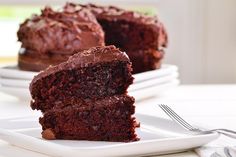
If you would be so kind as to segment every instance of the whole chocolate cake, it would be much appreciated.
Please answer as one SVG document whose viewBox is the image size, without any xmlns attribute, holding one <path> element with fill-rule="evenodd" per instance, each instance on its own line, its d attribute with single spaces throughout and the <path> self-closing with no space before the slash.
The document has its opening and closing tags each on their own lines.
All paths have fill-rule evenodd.
<svg viewBox="0 0 236 157">
<path fill-rule="evenodd" d="M 71 3 L 67 3 L 62 10 L 57 12 L 48 7 L 45 8 L 40 16 L 34 16 L 30 19 L 27 19 L 20 27 L 18 34 L 19 41 L 22 41 L 22 49 L 20 52 L 18 61 L 20 69 L 37 71 L 42 70 L 50 65 L 55 65 L 67 59 L 71 55 L 78 51 L 87 49 L 94 46 L 110 45 L 114 45 L 127 53 L 130 57 L 133 64 L 133 72 L 136 73 L 160 68 L 161 62 L 164 55 L 164 49 L 167 45 L 168 40 L 166 31 L 163 25 L 157 17 L 152 17 L 111 6 L 105 7 L 91 4 L 83 5 Z M 141 62 L 137 62 L 140 58 L 144 58 Z"/>
<path fill-rule="evenodd" d="M 41 15 L 35 15 L 21 24 L 17 34 L 19 40 L 22 44 L 22 47 L 19 53 L 18 64 L 20 69 L 27 70 L 38 71 L 44 69 L 50 65 L 54 65 L 62 62 L 67 60 L 69 56 L 75 53 L 75 51 L 84 50 L 88 49 L 94 46 L 104 46 L 104 33 L 101 27 L 92 13 L 86 8 L 82 8 L 72 12 L 69 10 L 65 9 L 62 11 L 53 11 L 50 7 L 46 7 L 41 13 Z"/>
<path fill-rule="evenodd" d="M 43 111 L 43 117 L 39 119 L 43 129 L 42 136 L 47 139 L 68 139 L 91 140 L 118 141 L 125 141 L 125 142 L 138 140 L 135 130 L 138 125 L 132 115 L 134 114 L 134 98 L 127 95 L 127 89 L 133 81 L 131 63 L 127 55 L 123 52 L 113 46 L 107 46 L 103 47 L 95 47 L 88 50 L 82 51 L 72 56 L 66 61 L 56 66 L 50 67 L 38 74 L 32 81 L 30 85 L 30 90 L 32 98 L 31 108 Z"/>
</svg>

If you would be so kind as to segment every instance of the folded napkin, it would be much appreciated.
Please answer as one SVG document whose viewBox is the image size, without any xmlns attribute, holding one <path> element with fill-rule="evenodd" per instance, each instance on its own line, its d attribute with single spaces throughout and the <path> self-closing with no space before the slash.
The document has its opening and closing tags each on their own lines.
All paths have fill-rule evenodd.
<svg viewBox="0 0 236 157">
<path fill-rule="evenodd" d="M 231 138 L 224 135 L 220 135 L 220 137 L 216 140 L 204 146 L 200 147 L 194 150 L 200 157 L 236 157 L 236 139 Z"/>
</svg>

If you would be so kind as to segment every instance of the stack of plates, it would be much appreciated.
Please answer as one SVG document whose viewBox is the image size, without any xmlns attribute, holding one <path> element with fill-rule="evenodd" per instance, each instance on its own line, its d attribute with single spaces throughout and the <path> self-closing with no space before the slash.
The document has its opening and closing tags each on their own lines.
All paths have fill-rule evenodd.
<svg viewBox="0 0 236 157">
<path fill-rule="evenodd" d="M 134 75 L 135 81 L 134 79 L 134 83 L 130 86 L 128 90 L 129 94 L 133 96 L 138 100 L 149 97 L 159 94 L 165 90 L 166 90 L 179 84 L 178 75 L 178 69 L 176 66 L 172 65 L 162 65 L 162 68 L 160 69 L 150 71 L 137 74 Z M 8 66 L 0 68 L 0 91 L 19 98 L 22 99 L 30 100 L 29 85 L 32 79 L 38 73 L 34 72 L 24 71 L 18 69 L 16 65 L 12 66 Z"/>
</svg>

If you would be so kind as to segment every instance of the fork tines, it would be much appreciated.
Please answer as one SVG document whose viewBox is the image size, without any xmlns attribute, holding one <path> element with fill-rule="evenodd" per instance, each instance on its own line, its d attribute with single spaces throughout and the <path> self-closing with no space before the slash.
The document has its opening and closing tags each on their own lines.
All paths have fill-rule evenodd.
<svg viewBox="0 0 236 157">
<path fill-rule="evenodd" d="M 183 127 L 188 130 L 192 131 L 196 131 L 200 129 L 194 127 L 187 122 L 182 118 L 168 106 L 163 104 L 159 104 L 159 107 L 173 120 L 178 123 Z"/>
</svg>

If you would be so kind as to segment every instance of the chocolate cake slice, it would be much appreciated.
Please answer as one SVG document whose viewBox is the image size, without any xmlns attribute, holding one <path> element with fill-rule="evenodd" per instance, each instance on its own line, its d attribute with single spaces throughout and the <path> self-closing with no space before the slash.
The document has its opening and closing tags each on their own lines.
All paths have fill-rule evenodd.
<svg viewBox="0 0 236 157">
<path fill-rule="evenodd" d="M 45 139 L 68 139 L 91 140 L 118 141 L 123 141 L 125 142 L 138 140 L 135 130 L 138 125 L 132 116 L 134 113 L 134 98 L 127 95 L 127 88 L 133 81 L 131 63 L 126 53 L 122 52 L 114 46 L 105 46 L 101 47 L 95 47 L 88 50 L 79 52 L 69 58 L 67 62 L 64 62 L 56 66 L 50 67 L 43 71 L 34 78 L 30 85 L 30 90 L 32 98 L 31 105 L 32 109 L 42 110 L 43 116 L 40 121 L 43 130 L 42 134 Z"/>
<path fill-rule="evenodd" d="M 43 117 L 39 119 L 43 129 L 42 134 L 43 138 L 52 140 L 53 139 L 94 140 L 92 141 L 114 141 L 125 142 L 134 141 L 138 140 L 137 135 L 135 133 L 135 129 L 138 125 L 133 116 L 135 109 L 133 105 L 134 101 L 134 98 L 124 94 L 122 95 L 117 95 L 98 100 L 84 99 L 86 100 L 74 98 L 73 103 L 70 102 L 58 104 L 50 110 L 45 112 Z"/>
<path fill-rule="evenodd" d="M 32 97 L 32 102 L 31 107 L 38 110 L 45 111 L 52 108 L 55 104 L 59 103 L 68 97 L 75 96 L 78 98 L 87 99 L 99 99 L 104 97 L 113 95 L 126 93 L 127 88 L 133 82 L 133 78 L 131 72 L 131 64 L 127 55 L 123 52 L 113 46 L 107 46 L 105 47 L 95 47 L 85 51 L 79 52 L 68 59 L 68 61 L 60 64 L 58 66 L 50 67 L 35 77 L 32 81 L 30 85 L 30 89 Z"/>
</svg>

